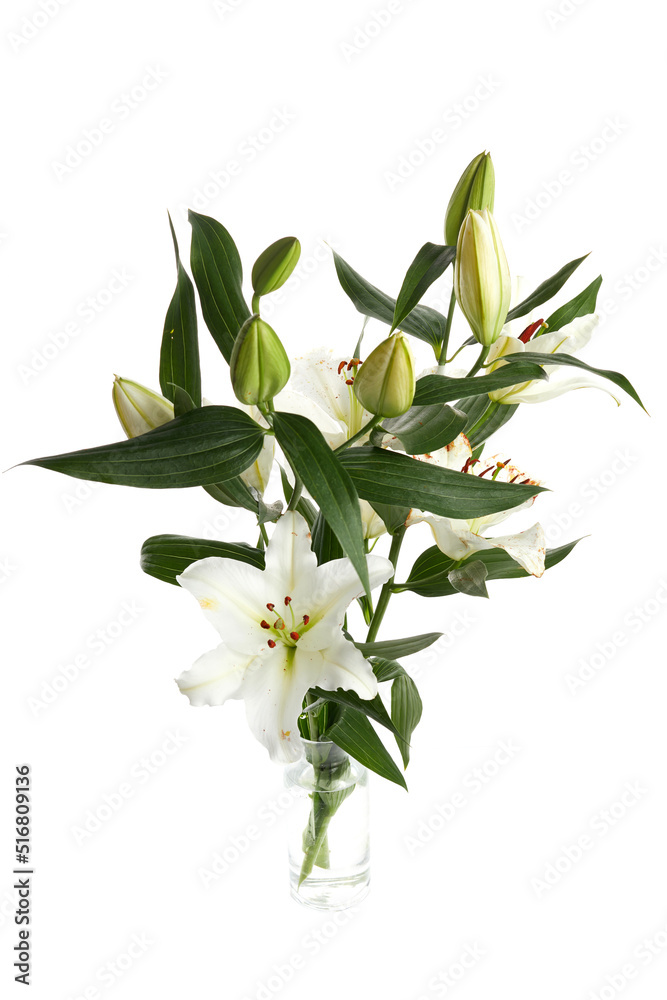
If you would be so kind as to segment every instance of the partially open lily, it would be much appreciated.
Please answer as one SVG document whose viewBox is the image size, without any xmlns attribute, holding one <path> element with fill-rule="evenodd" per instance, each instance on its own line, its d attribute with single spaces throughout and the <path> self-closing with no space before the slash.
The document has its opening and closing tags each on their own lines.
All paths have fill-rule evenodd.
<svg viewBox="0 0 667 1000">
<path fill-rule="evenodd" d="M 491 348 L 488 358 L 488 372 L 493 371 L 505 364 L 502 360 L 503 356 L 527 351 L 546 354 L 573 354 L 586 346 L 599 322 L 599 317 L 594 314 L 580 317 L 553 333 L 545 332 L 540 335 L 542 320 L 534 314 L 506 324 L 501 335 Z M 618 399 L 600 379 L 580 371 L 573 375 L 564 376 L 562 367 L 555 365 L 545 365 L 544 369 L 549 376 L 549 380 L 531 380 L 488 393 L 491 400 L 505 405 L 542 402 L 579 388 L 598 388 L 606 392 L 619 403 Z M 514 298 L 516 302 L 521 300 L 520 282 L 516 282 Z"/>
<path fill-rule="evenodd" d="M 223 704 L 228 698 L 244 698 L 249 726 L 274 761 L 285 763 L 299 759 L 302 748 L 297 723 L 306 692 L 313 687 L 351 690 L 366 699 L 376 696 L 377 681 L 370 664 L 341 630 L 346 609 L 365 589 L 347 557 L 317 566 L 306 520 L 295 512 L 288 512 L 279 519 L 266 550 L 264 570 L 228 558 L 212 557 L 193 562 L 177 580 L 196 597 L 203 611 L 224 641 L 215 649 L 203 655 L 176 682 L 194 706 Z M 372 588 L 386 582 L 394 571 L 389 559 L 370 555 L 366 556 Z"/>
<path fill-rule="evenodd" d="M 545 545 L 544 531 L 539 523 L 524 531 L 515 534 L 488 538 L 481 534 L 482 530 L 501 522 L 515 512 L 531 506 L 535 498 L 531 498 L 523 504 L 509 510 L 473 519 L 450 519 L 413 509 L 406 521 L 407 525 L 425 521 L 430 525 L 436 544 L 445 555 L 454 560 L 463 560 L 476 551 L 493 548 L 503 548 L 510 557 L 531 575 L 539 577 L 544 573 Z M 470 444 L 462 433 L 452 444 L 432 454 L 418 457 L 422 460 L 444 467 L 509 483 L 518 482 L 525 484 L 539 485 L 538 481 L 531 479 L 498 455 L 473 462 Z"/>
</svg>

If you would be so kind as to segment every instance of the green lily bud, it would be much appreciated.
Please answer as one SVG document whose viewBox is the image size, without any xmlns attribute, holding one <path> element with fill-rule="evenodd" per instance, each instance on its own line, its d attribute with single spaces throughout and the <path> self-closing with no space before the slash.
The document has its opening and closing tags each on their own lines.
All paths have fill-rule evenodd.
<svg viewBox="0 0 667 1000">
<path fill-rule="evenodd" d="M 270 400 L 284 388 L 290 376 L 290 363 L 281 341 L 271 326 L 254 314 L 244 323 L 236 338 L 230 361 L 230 371 L 233 388 L 237 398 L 246 405 L 254 405 Z"/>
<path fill-rule="evenodd" d="M 375 415 L 383 417 L 396 417 L 406 412 L 412 404 L 416 387 L 414 364 L 411 348 L 406 337 L 400 332 L 391 335 L 374 349 L 358 370 L 353 385 L 355 395 L 364 408 Z"/>
<path fill-rule="evenodd" d="M 252 282 L 253 290 L 256 296 L 266 295 L 278 289 L 285 283 L 292 273 L 300 257 L 301 247 L 298 239 L 294 237 L 286 237 L 275 242 L 260 254 L 252 269 Z"/>
<path fill-rule="evenodd" d="M 478 210 L 487 209 L 493 213 L 495 190 L 495 174 L 490 153 L 481 153 L 471 161 L 461 176 L 449 201 L 445 219 L 445 240 L 448 245 L 455 245 L 463 222 L 470 209 Z"/>
<path fill-rule="evenodd" d="M 505 323 L 510 303 L 511 285 L 509 267 L 493 215 L 487 210 L 478 211 L 470 210 L 459 232 L 454 272 L 454 289 L 457 301 L 479 343 L 487 347 L 494 343 L 500 334 Z"/>
<path fill-rule="evenodd" d="M 127 437 L 132 438 L 143 434 L 174 419 L 174 405 L 161 395 L 136 382 L 116 376 L 112 391 L 113 402 L 120 422 Z"/>
</svg>

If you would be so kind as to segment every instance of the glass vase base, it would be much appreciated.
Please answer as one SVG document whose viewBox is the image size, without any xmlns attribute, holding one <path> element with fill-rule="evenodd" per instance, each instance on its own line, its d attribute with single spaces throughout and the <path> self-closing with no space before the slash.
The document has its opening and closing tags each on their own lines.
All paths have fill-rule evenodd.
<svg viewBox="0 0 667 1000">
<path fill-rule="evenodd" d="M 299 886 L 299 870 L 290 868 L 290 886 L 291 896 L 301 904 L 313 908 L 325 910 L 341 910 L 357 904 L 366 897 L 370 889 L 370 873 L 369 868 L 346 876 L 336 875 L 317 877 L 308 876 Z"/>
</svg>

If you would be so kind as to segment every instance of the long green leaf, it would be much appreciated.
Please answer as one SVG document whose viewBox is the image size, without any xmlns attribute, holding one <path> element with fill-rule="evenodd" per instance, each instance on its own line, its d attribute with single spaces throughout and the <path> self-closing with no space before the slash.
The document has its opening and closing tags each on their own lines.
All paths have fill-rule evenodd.
<svg viewBox="0 0 667 1000">
<path fill-rule="evenodd" d="M 339 689 L 331 691 L 317 687 L 312 689 L 313 693 L 318 697 L 342 706 L 353 708 L 387 728 L 395 735 L 399 734 L 396 726 L 388 714 L 383 702 L 379 695 L 371 699 L 362 699 L 356 692 Z"/>
<path fill-rule="evenodd" d="M 200 299 L 205 322 L 223 356 L 229 362 L 236 337 L 242 325 L 251 314 L 242 292 L 242 265 L 236 245 L 228 232 L 218 221 L 190 210 L 187 216 L 192 226 L 191 266 Z"/>
<path fill-rule="evenodd" d="M 278 443 L 289 457 L 306 488 L 317 503 L 346 555 L 352 562 L 367 592 L 370 597 L 370 585 L 364 549 L 359 499 L 351 479 L 334 454 L 317 427 L 308 419 L 300 415 L 280 412 L 273 414 L 273 423 Z"/>
<path fill-rule="evenodd" d="M 257 513 L 257 503 L 245 482 L 239 476 L 221 483 L 203 486 L 206 492 L 220 503 L 229 506 L 238 507 Z"/>
<path fill-rule="evenodd" d="M 456 256 L 456 246 L 438 245 L 428 242 L 418 252 L 407 272 L 398 296 L 396 302 L 392 326 L 392 330 L 401 327 L 402 322 L 419 302 L 428 289 L 443 273 Z"/>
<path fill-rule="evenodd" d="M 419 652 L 434 643 L 443 634 L 439 632 L 434 632 L 401 639 L 380 641 L 368 643 L 354 642 L 355 646 L 366 656 L 375 656 L 383 658 L 391 658 L 409 655 Z"/>
<path fill-rule="evenodd" d="M 467 414 L 446 404 L 438 403 L 425 406 L 413 406 L 404 414 L 398 417 L 385 420 L 382 426 L 384 430 L 398 438 L 405 451 L 412 455 L 425 454 L 436 450 L 452 442 L 463 430 L 467 422 Z"/>
<path fill-rule="evenodd" d="M 391 326 L 393 322 L 396 304 L 395 300 L 365 280 L 338 255 L 334 252 L 335 267 L 341 286 L 357 309 L 362 314 L 381 321 Z M 401 326 L 403 331 L 428 343 L 435 349 L 442 343 L 447 319 L 433 308 L 417 305 L 403 320 Z"/>
<path fill-rule="evenodd" d="M 551 314 L 546 321 L 546 333 L 553 333 L 570 323 L 575 319 L 593 313 L 596 307 L 597 297 L 602 281 L 602 276 L 600 275 L 580 293 Z"/>
<path fill-rule="evenodd" d="M 391 718 L 399 733 L 397 742 L 404 766 L 408 766 L 410 758 L 410 739 L 421 718 L 423 709 L 422 701 L 414 681 L 408 674 L 404 673 L 394 679 L 391 690 Z"/>
<path fill-rule="evenodd" d="M 264 570 L 264 552 L 243 543 L 234 543 L 170 534 L 162 534 L 149 537 L 144 543 L 141 550 L 140 565 L 144 572 L 160 580 L 178 586 L 176 578 L 192 563 L 198 560 L 210 557 L 218 557 L 229 558 L 241 561 L 260 569 Z"/>
<path fill-rule="evenodd" d="M 422 377 L 417 382 L 413 405 L 426 405 L 449 402 L 483 394 L 515 384 L 517 379 L 501 368 L 487 375 L 469 378 L 452 378 L 435 374 Z M 517 358 L 516 365 L 521 365 L 522 381 L 548 378 L 544 370 L 531 361 L 527 361 L 524 353 L 508 356 Z"/>
<path fill-rule="evenodd" d="M 378 658 L 374 657 L 371 661 L 374 673 L 380 683 L 388 681 L 400 676 L 403 676 L 406 672 L 402 665 L 395 660 L 383 658 Z"/>
<path fill-rule="evenodd" d="M 365 714 L 352 708 L 343 708 L 340 718 L 323 735 L 329 739 L 363 765 L 383 777 L 407 789 L 405 778 L 373 728 Z"/>
<path fill-rule="evenodd" d="M 522 302 L 508 312 L 507 321 L 522 317 L 549 300 L 556 294 L 583 261 L 587 258 L 588 253 L 580 258 L 574 260 L 565 265 L 554 275 L 542 283 Z"/>
<path fill-rule="evenodd" d="M 140 436 L 104 446 L 31 460 L 21 464 L 38 466 L 86 480 L 146 488 L 177 488 L 216 484 L 237 476 L 254 462 L 262 447 L 264 433 L 261 427 L 238 408 L 223 406 L 207 406 L 189 412 Z"/>
<path fill-rule="evenodd" d="M 178 245 L 171 218 L 168 218 L 175 250 L 177 273 L 177 285 L 166 314 L 161 347 L 159 377 L 162 394 L 171 401 L 175 403 L 177 394 L 176 387 L 183 389 L 197 407 L 201 405 L 201 381 L 196 308 L 194 287 L 181 262 Z"/>
<path fill-rule="evenodd" d="M 473 404 L 465 407 L 468 418 L 464 431 L 473 449 L 484 443 L 494 433 L 511 419 L 519 408 L 519 404 L 497 404 L 489 400 L 488 395 L 473 397 L 463 403 Z"/>
<path fill-rule="evenodd" d="M 408 590 L 425 597 L 452 596 L 459 591 L 452 586 L 449 576 L 456 563 L 434 546 L 422 553 L 415 562 L 405 583 L 397 584 L 392 588 L 396 593 Z M 503 550 L 497 548 L 475 552 L 466 560 L 466 564 L 477 562 L 483 563 L 487 571 L 486 580 L 513 579 L 525 578 L 530 575 Z M 545 568 L 550 570 L 569 555 L 580 539 L 546 551 Z"/>
<path fill-rule="evenodd" d="M 513 370 L 518 366 L 519 362 L 513 362 L 513 358 L 517 357 L 549 366 L 564 366 L 573 367 L 590 372 L 610 381 L 621 388 L 627 393 L 644 409 L 644 405 L 630 381 L 623 374 L 610 370 L 606 370 L 590 366 L 577 357 L 558 352 L 559 353 L 547 354 L 527 351 L 516 355 L 505 355 L 502 360 L 507 361 Z M 524 380 L 517 379 L 517 384 Z"/>
<path fill-rule="evenodd" d="M 394 503 L 452 518 L 472 518 L 507 510 L 519 505 L 544 489 L 539 486 L 502 483 L 447 469 L 399 453 L 371 447 L 355 447 L 340 454 L 338 458 L 349 474 L 359 496 L 371 503 L 381 503 L 390 495 Z"/>
<path fill-rule="evenodd" d="M 345 553 L 327 521 L 323 516 L 321 512 L 318 512 L 311 530 L 311 539 L 312 549 L 317 556 L 318 565 L 343 557 Z"/>
</svg>

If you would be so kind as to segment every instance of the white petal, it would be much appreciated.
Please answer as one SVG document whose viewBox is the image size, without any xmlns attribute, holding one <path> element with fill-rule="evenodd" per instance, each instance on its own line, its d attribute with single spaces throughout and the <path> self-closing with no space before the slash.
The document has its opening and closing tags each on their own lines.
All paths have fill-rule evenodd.
<svg viewBox="0 0 667 1000">
<path fill-rule="evenodd" d="M 373 698 L 377 694 L 378 686 L 377 680 L 370 664 L 352 642 L 348 641 L 341 633 L 327 648 L 321 651 L 322 663 L 318 686 L 326 690 L 334 691 L 338 688 L 355 692 L 363 699 Z"/>
<path fill-rule="evenodd" d="M 368 540 L 373 539 L 380 536 L 386 532 L 386 527 L 383 521 L 368 502 L 364 500 L 359 500 L 364 538 Z"/>
<path fill-rule="evenodd" d="M 551 378 L 548 382 L 536 381 L 524 384 L 526 388 L 520 388 L 515 391 L 509 392 L 504 397 L 505 403 L 539 403 L 557 397 L 567 392 L 583 388 L 594 388 L 608 393 L 620 406 L 620 399 L 604 384 L 593 377 L 581 375 L 576 375 L 571 377 L 559 378 Z"/>
<path fill-rule="evenodd" d="M 297 721 L 305 694 L 318 680 L 318 665 L 308 657 L 299 656 L 298 649 L 289 650 L 280 643 L 267 655 L 256 659 L 245 673 L 241 691 L 245 701 L 248 724 L 256 737 L 267 749 L 273 762 L 286 763 L 299 759 L 302 747 Z"/>
<path fill-rule="evenodd" d="M 263 445 L 259 455 L 254 463 L 239 476 L 248 486 L 253 488 L 263 495 L 268 485 L 273 465 L 275 450 L 275 438 L 269 435 L 265 436 Z"/>
<path fill-rule="evenodd" d="M 440 449 L 424 455 L 412 456 L 417 459 L 443 468 L 461 471 L 472 454 L 471 444 L 465 434 L 461 433 L 453 442 Z"/>
<path fill-rule="evenodd" d="M 204 654 L 195 661 L 194 665 L 176 680 L 181 692 L 186 695 L 193 706 L 220 706 L 229 698 L 240 697 L 239 691 L 245 670 L 253 658 L 230 649 L 221 643 L 217 648 Z"/>
<path fill-rule="evenodd" d="M 265 564 L 267 573 L 280 580 L 283 592 L 273 597 L 273 601 L 282 600 L 287 596 L 293 597 L 299 586 L 308 590 L 312 587 L 312 580 L 317 568 L 317 559 L 312 551 L 310 530 L 303 516 L 293 511 L 287 511 L 279 519 L 274 529 L 266 551 Z"/>
<path fill-rule="evenodd" d="M 530 528 L 517 534 L 486 539 L 492 546 L 504 549 L 511 558 L 530 574 L 537 577 L 541 577 L 545 569 L 545 549 L 546 545 L 544 531 L 541 524 L 537 523 Z"/>
<path fill-rule="evenodd" d="M 431 528 L 437 547 L 451 559 L 456 560 L 464 559 L 479 547 L 478 540 L 480 536 L 474 534 L 468 530 L 467 524 L 458 523 L 446 518 L 416 510 L 412 510 L 408 519 L 408 524 L 427 522 Z"/>
<path fill-rule="evenodd" d="M 265 605 L 269 602 L 275 602 L 283 596 L 277 592 L 283 588 L 281 582 L 274 579 L 270 573 L 236 560 L 220 557 L 210 557 L 192 563 L 177 579 L 180 585 L 194 595 L 208 620 L 212 623 L 226 643 L 236 649 L 255 653 L 266 644 L 267 632 L 259 626 L 263 618 L 270 617 Z"/>
<path fill-rule="evenodd" d="M 318 567 L 309 592 L 302 588 L 297 589 L 298 597 L 296 615 L 307 613 L 315 624 L 300 638 L 299 647 L 310 650 L 326 648 L 340 632 L 346 610 L 352 601 L 364 593 L 364 588 L 351 562 L 346 557 L 325 563 Z M 366 560 L 372 589 L 389 580 L 394 571 L 391 562 L 383 557 L 367 555 Z"/>
<path fill-rule="evenodd" d="M 332 450 L 342 444 L 347 438 L 346 428 L 316 401 L 303 394 L 288 389 L 281 392 L 275 399 L 275 407 L 280 411 L 297 414 L 308 418 L 318 427 Z"/>
</svg>

